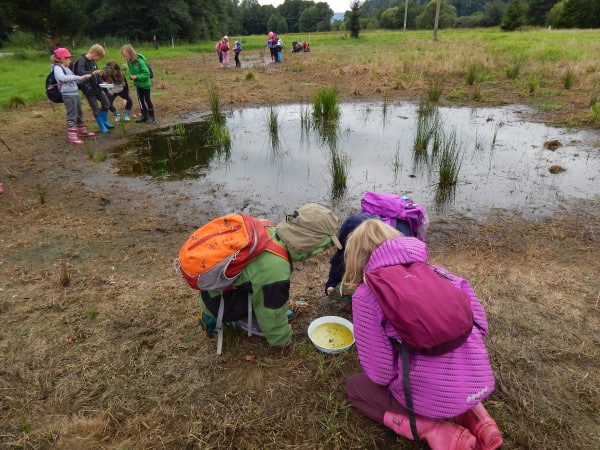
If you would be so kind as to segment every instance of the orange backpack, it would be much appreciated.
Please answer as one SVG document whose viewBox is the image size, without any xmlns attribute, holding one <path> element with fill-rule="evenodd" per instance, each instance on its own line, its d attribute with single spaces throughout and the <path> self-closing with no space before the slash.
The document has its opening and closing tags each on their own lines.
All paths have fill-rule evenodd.
<svg viewBox="0 0 600 450">
<path fill-rule="evenodd" d="M 245 266 L 257 257 L 264 251 L 269 251 L 289 261 L 289 255 L 287 249 L 271 237 L 266 228 L 274 225 L 270 220 L 258 219 L 244 213 L 232 213 L 212 220 L 195 231 L 188 239 L 180 249 L 178 263 L 181 274 L 192 288 L 200 290 L 224 290 L 230 287 Z"/>
</svg>

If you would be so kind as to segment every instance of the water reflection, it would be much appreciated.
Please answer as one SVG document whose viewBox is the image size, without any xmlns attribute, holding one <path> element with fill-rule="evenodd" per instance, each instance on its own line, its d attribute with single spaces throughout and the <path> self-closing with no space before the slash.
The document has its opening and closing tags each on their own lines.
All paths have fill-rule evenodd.
<svg viewBox="0 0 600 450">
<path fill-rule="evenodd" d="M 381 116 L 371 112 L 382 108 L 381 103 L 341 104 L 339 119 L 332 124 L 315 126 L 307 105 L 278 105 L 277 110 L 277 147 L 268 132 L 268 108 L 249 108 L 225 114 L 224 121 L 231 141 L 226 156 L 215 140 L 208 139 L 210 120 L 200 114 L 183 125 L 183 131 L 173 128 L 149 131 L 115 151 L 119 173 L 127 175 L 148 174 L 170 180 L 201 178 L 207 182 L 224 184 L 231 198 L 251 196 L 261 210 L 282 210 L 291 205 L 314 201 L 336 206 L 342 212 L 355 210 L 363 193 L 368 190 L 408 194 L 427 208 L 456 209 L 475 214 L 495 208 L 517 209 L 528 212 L 542 212 L 558 198 L 584 198 L 600 195 L 600 154 L 597 134 L 591 131 L 572 131 L 530 122 L 524 119 L 529 111 L 523 107 L 489 108 L 437 108 L 440 134 L 431 138 L 426 151 L 415 152 L 414 145 L 418 124 L 419 104 L 385 105 L 385 126 L 381 127 Z M 456 140 L 462 161 L 458 181 L 452 189 L 439 190 L 439 155 L 443 150 L 443 136 L 456 132 Z M 558 140 L 564 145 L 555 151 L 544 149 L 543 143 L 550 140 Z M 548 171 L 553 164 L 566 168 L 566 172 L 553 175 Z M 436 159 L 432 157 L 436 140 L 440 142 Z M 199 183 L 196 190 L 205 191 Z"/>
</svg>

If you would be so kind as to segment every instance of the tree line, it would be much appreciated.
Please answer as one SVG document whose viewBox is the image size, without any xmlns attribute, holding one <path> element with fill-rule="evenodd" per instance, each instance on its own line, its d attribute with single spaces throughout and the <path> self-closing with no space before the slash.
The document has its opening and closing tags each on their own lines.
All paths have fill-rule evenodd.
<svg viewBox="0 0 600 450">
<path fill-rule="evenodd" d="M 600 0 L 375 0 L 355 1 L 350 11 L 346 11 L 343 19 L 332 21 L 334 12 L 326 2 L 315 2 L 311 0 L 286 0 L 279 6 L 261 5 L 255 0 L 164 0 L 160 2 L 108 0 L 3 0 L 0 4 L 0 44 L 7 41 L 15 30 L 29 32 L 51 44 L 82 37 L 99 38 L 111 36 L 132 42 L 152 41 L 156 35 L 160 41 L 175 38 L 179 41 L 195 42 L 200 40 L 217 39 L 226 34 L 237 35 L 266 34 L 271 30 L 280 33 L 349 30 L 353 36 L 356 29 L 398 28 L 424 29 L 433 27 L 437 1 L 441 2 L 439 28 L 501 26 L 503 30 L 512 31 L 527 25 L 572 28 L 600 28 Z"/>
</svg>

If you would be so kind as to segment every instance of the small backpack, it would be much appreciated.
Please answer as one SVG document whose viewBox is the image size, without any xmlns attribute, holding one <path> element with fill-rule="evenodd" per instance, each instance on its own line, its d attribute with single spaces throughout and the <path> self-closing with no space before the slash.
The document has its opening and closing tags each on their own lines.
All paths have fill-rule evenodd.
<svg viewBox="0 0 600 450">
<path fill-rule="evenodd" d="M 424 242 L 426 241 L 427 233 L 429 222 L 425 209 L 420 205 L 413 202 L 409 197 L 405 196 L 401 197 L 395 194 L 366 192 L 361 199 L 361 208 L 362 212 L 370 215 L 376 215 L 384 222 L 396 228 L 397 221 L 405 221 L 410 229 L 410 235 Z"/>
<path fill-rule="evenodd" d="M 386 317 L 401 338 L 402 344 L 409 352 L 426 355 L 439 355 L 450 352 L 462 344 L 470 336 L 473 325 L 473 316 L 468 295 L 451 282 L 450 275 L 435 267 L 423 262 L 415 262 L 405 265 L 401 264 L 382 267 L 365 273 L 366 283 L 374 293 Z"/>
<path fill-rule="evenodd" d="M 60 90 L 60 85 L 57 81 L 54 75 L 54 67 L 58 64 L 54 64 L 51 71 L 47 76 L 45 81 L 46 93 L 48 99 L 54 103 L 63 103 L 62 96 Z M 66 75 L 66 70 L 61 65 L 62 70 Z"/>
<path fill-rule="evenodd" d="M 287 250 L 273 240 L 265 228 L 274 225 L 271 221 L 256 218 L 244 213 L 232 213 L 212 220 L 195 231 L 188 239 L 180 249 L 178 263 L 181 274 L 191 287 L 198 290 L 219 291 L 225 290 L 231 286 L 244 267 L 266 250 L 288 259 Z"/>
<path fill-rule="evenodd" d="M 245 267 L 264 251 L 270 251 L 289 262 L 289 254 L 286 248 L 273 240 L 266 228 L 274 225 L 271 221 L 255 218 L 244 213 L 232 213 L 212 220 L 195 231 L 188 239 L 181 248 L 176 263 L 182 276 L 193 289 L 203 290 L 222 291 L 231 288 L 233 283 Z M 222 323 L 224 300 L 222 294 L 216 328 L 218 332 L 217 354 L 221 353 L 223 336 Z M 252 296 L 248 294 L 248 334 L 252 335 Z"/>
<path fill-rule="evenodd" d="M 151 80 L 152 79 L 154 78 L 154 73 L 150 65 L 144 56 L 138 53 L 138 58 L 144 61 L 145 62 L 149 72 L 149 76 Z"/>
</svg>

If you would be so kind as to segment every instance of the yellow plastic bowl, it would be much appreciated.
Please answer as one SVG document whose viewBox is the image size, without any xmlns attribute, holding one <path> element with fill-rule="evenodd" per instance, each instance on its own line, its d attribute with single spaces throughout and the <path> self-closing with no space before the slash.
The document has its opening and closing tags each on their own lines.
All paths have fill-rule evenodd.
<svg viewBox="0 0 600 450">
<path fill-rule="evenodd" d="M 326 316 L 313 320 L 308 328 L 308 335 L 313 345 L 322 352 L 334 354 L 346 351 L 354 344 L 353 324 L 349 321 L 341 317 L 335 316 Z"/>
</svg>

